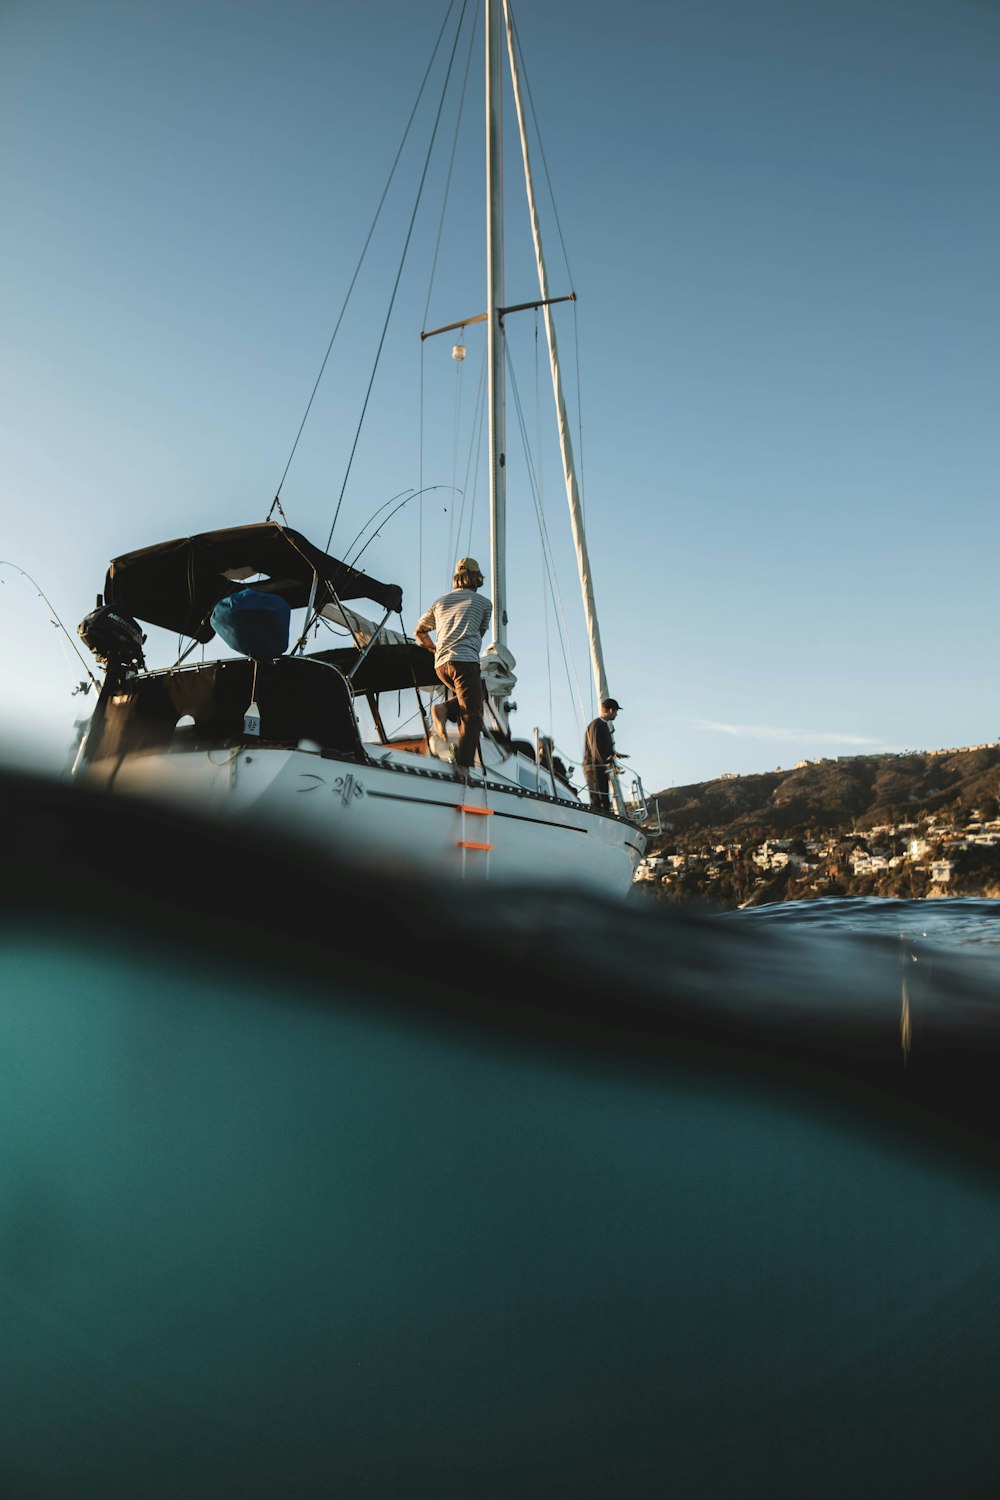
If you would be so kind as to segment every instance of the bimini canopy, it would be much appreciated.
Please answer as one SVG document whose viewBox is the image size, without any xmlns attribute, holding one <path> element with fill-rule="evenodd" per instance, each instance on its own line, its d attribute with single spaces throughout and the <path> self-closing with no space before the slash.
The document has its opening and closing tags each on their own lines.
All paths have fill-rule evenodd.
<svg viewBox="0 0 1000 1500">
<path fill-rule="evenodd" d="M 271 522 L 224 529 L 169 541 L 125 554 L 110 561 L 103 600 L 136 619 L 207 643 L 215 633 L 209 618 L 216 604 L 260 574 L 266 576 L 252 586 L 281 596 L 294 608 L 308 606 L 315 577 L 319 579 L 314 604 L 317 609 L 335 600 L 367 599 L 395 612 L 402 608 L 402 590 L 398 584 L 384 583 L 320 551 L 296 531 Z"/>
</svg>

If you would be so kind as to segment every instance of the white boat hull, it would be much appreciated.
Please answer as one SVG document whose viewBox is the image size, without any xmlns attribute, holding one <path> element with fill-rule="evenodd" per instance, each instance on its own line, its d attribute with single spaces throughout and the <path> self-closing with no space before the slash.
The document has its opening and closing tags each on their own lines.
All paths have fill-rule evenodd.
<svg viewBox="0 0 1000 1500">
<path fill-rule="evenodd" d="M 378 764 L 333 759 L 312 750 L 246 745 L 228 748 L 184 749 L 98 761 L 82 772 L 87 782 L 121 794 L 166 801 L 209 816 L 237 820 L 253 819 L 264 827 L 308 840 L 333 857 L 365 861 L 398 871 L 490 882 L 576 886 L 617 898 L 627 894 L 646 842 L 641 830 L 627 822 L 592 811 L 580 802 L 539 795 L 501 780 L 479 779 L 463 785 L 448 766 L 426 755 L 390 753 Z"/>
</svg>

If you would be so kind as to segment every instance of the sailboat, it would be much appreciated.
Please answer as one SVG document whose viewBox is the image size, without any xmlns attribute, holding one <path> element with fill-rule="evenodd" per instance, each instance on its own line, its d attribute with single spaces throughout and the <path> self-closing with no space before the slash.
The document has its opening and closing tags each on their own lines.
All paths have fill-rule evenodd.
<svg viewBox="0 0 1000 1500">
<path fill-rule="evenodd" d="M 292 832 L 341 857 L 443 878 L 583 887 L 610 896 L 626 895 L 646 848 L 644 795 L 637 774 L 627 789 L 617 766 L 612 773 L 612 808 L 590 806 L 549 736 L 517 737 L 512 722 L 516 662 L 507 641 L 505 318 L 524 307 L 540 309 L 545 323 L 563 467 L 598 703 L 609 696 L 552 316 L 551 296 L 541 240 L 511 16 L 504 0 L 484 0 L 486 67 L 486 210 L 487 310 L 475 320 L 486 321 L 489 419 L 491 637 L 481 657 L 487 712 L 476 771 L 466 779 L 453 764 L 448 722 L 433 710 L 445 699 L 430 652 L 405 633 L 401 588 L 324 551 L 279 518 L 176 538 L 113 557 L 96 604 L 78 629 L 105 672 L 98 701 L 76 752 L 72 775 L 113 794 L 165 800 L 212 815 Z M 503 50 L 507 52 L 519 129 L 538 280 L 536 301 L 504 305 L 501 96 Z M 189 646 L 166 668 L 147 664 L 145 624 L 185 637 Z M 345 631 L 343 646 L 307 651 L 310 629 L 323 620 Z M 236 654 L 205 660 L 204 648 L 221 637 Z M 302 609 L 306 623 L 291 644 L 291 611 Z"/>
</svg>

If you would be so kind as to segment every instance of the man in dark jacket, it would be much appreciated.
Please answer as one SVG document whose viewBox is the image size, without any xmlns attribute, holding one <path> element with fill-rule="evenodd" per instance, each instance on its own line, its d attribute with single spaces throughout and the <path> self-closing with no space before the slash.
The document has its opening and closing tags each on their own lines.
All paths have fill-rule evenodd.
<svg viewBox="0 0 1000 1500">
<path fill-rule="evenodd" d="M 623 753 L 615 751 L 612 724 L 621 707 L 616 700 L 610 698 L 602 701 L 600 715 L 589 724 L 586 731 L 583 760 L 583 771 L 590 794 L 591 805 L 602 810 L 611 811 L 609 773 L 616 755 Z"/>
</svg>

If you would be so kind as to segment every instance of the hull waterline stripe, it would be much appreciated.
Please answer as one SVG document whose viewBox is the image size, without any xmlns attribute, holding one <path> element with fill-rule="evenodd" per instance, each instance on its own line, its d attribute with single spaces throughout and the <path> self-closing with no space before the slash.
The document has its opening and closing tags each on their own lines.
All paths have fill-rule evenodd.
<svg viewBox="0 0 1000 1500">
<path fill-rule="evenodd" d="M 564 831 L 588 834 L 591 830 L 578 825 L 564 824 L 537 817 L 531 817 L 517 813 L 507 813 L 495 808 L 490 810 L 497 816 L 517 821 L 537 823 L 547 827 L 559 828 Z M 454 809 L 456 805 L 449 802 L 441 802 L 368 789 L 365 795 L 370 798 L 380 798 L 415 804 L 426 807 L 436 807 Z"/>
</svg>

